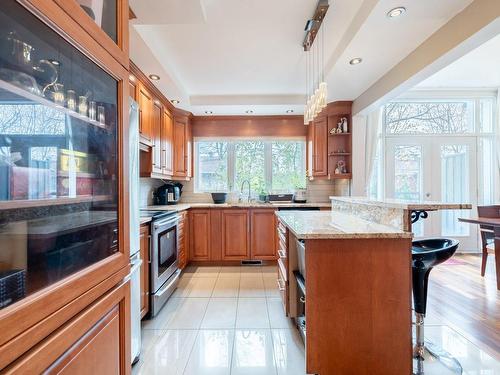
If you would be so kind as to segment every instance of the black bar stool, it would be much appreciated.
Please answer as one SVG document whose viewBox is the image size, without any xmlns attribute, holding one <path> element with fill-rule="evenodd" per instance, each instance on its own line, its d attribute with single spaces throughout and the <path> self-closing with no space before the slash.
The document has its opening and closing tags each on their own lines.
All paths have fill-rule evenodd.
<svg viewBox="0 0 500 375">
<path fill-rule="evenodd" d="M 415 374 L 420 375 L 424 374 L 424 362 L 432 363 L 437 360 L 443 364 L 451 374 L 462 374 L 462 368 L 459 362 L 448 353 L 427 341 L 424 342 L 424 319 L 426 312 L 427 295 L 429 274 L 433 267 L 446 261 L 454 254 L 458 247 L 459 243 L 457 240 L 449 239 L 438 239 L 431 239 L 412 241 L 412 274 L 414 306 L 416 319 L 416 343 L 414 347 L 413 354 L 416 364 L 414 367 Z"/>
</svg>

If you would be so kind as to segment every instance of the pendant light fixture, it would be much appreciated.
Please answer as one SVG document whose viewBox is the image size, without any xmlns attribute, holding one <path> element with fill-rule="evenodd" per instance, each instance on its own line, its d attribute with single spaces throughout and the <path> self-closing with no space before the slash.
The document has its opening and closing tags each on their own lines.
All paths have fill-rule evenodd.
<svg viewBox="0 0 500 375">
<path fill-rule="evenodd" d="M 314 14 L 313 18 L 307 21 L 305 29 L 306 33 L 303 43 L 303 47 L 306 54 L 306 83 L 304 117 L 304 124 L 307 125 L 316 118 L 327 105 L 327 86 L 324 76 L 324 28 L 323 21 L 329 6 L 328 0 L 319 0 Z M 314 44 L 315 39 L 321 31 L 321 43 Z"/>
</svg>

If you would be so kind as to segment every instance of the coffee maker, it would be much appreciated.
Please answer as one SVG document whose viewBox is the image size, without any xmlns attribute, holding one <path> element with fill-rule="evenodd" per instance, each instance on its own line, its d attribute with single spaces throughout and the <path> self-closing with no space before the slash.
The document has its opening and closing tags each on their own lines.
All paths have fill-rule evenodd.
<svg viewBox="0 0 500 375">
<path fill-rule="evenodd" d="M 161 186 L 156 189 L 153 196 L 153 203 L 156 205 L 170 205 L 177 204 L 179 201 L 182 193 L 182 189 L 183 185 L 177 182 L 168 182 Z"/>
</svg>

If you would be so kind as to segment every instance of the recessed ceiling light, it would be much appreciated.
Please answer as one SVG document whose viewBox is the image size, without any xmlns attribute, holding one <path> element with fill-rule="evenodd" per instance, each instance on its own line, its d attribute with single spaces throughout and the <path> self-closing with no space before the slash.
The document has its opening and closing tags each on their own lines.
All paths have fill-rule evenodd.
<svg viewBox="0 0 500 375">
<path fill-rule="evenodd" d="M 205 114 L 213 114 L 213 111 L 205 111 Z"/>
<path fill-rule="evenodd" d="M 387 17 L 391 18 L 395 18 L 400 16 L 407 11 L 405 7 L 397 7 L 392 9 L 387 13 Z"/>
<path fill-rule="evenodd" d="M 287 113 L 293 113 L 294 111 L 290 109 L 285 112 Z"/>
<path fill-rule="evenodd" d="M 171 99 L 171 103 L 174 104 L 178 104 L 181 102 L 178 100 L 173 99 L 172 101 Z"/>
<path fill-rule="evenodd" d="M 151 80 L 156 80 L 154 81 L 159 80 L 160 80 L 160 77 L 158 75 L 154 74 L 150 74 L 149 77 Z"/>
<path fill-rule="evenodd" d="M 356 58 L 354 58 L 349 61 L 350 66 L 351 65 L 355 65 L 359 64 L 363 61 L 362 58 L 358 57 Z"/>
<path fill-rule="evenodd" d="M 247 110 L 246 113 L 248 114 L 252 114 L 253 112 L 253 110 Z"/>
</svg>

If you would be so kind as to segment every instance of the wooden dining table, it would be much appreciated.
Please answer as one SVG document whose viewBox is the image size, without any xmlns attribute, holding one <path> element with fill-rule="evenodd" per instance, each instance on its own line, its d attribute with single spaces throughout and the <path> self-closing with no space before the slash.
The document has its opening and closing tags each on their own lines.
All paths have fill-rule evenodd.
<svg viewBox="0 0 500 375">
<path fill-rule="evenodd" d="M 480 225 L 487 227 L 494 231 L 495 256 L 496 277 L 497 285 L 497 289 L 500 290 L 500 218 L 476 217 L 469 218 L 459 218 L 458 221 L 463 222 Z"/>
</svg>

